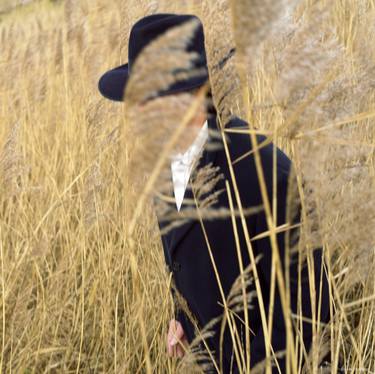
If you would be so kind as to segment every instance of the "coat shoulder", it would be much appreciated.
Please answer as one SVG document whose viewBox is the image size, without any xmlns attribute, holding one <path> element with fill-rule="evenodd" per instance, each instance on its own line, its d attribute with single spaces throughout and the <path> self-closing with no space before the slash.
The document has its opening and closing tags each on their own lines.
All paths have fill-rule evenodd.
<svg viewBox="0 0 375 374">
<path fill-rule="evenodd" d="M 250 172 L 256 172 L 254 151 L 255 153 L 255 144 L 253 144 L 250 134 L 242 132 L 231 132 L 230 130 L 245 130 L 249 129 L 248 123 L 240 118 L 236 117 L 228 122 L 225 129 L 229 130 L 225 132 L 229 151 L 234 169 L 241 170 L 245 167 Z M 273 156 L 274 152 L 276 152 L 276 169 L 278 182 L 283 179 L 288 177 L 292 164 L 290 158 L 279 148 L 264 135 L 256 134 L 256 140 L 266 181 L 272 180 L 273 169 L 274 165 Z"/>
</svg>

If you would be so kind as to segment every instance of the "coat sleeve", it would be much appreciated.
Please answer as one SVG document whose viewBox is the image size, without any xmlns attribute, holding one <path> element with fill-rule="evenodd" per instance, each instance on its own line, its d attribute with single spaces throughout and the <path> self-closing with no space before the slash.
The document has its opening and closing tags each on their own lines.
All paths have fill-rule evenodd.
<svg viewBox="0 0 375 374">
<path fill-rule="evenodd" d="M 171 291 L 173 300 L 174 308 L 174 318 L 181 324 L 189 344 L 191 343 L 195 336 L 195 330 L 194 325 L 190 320 L 188 316 L 185 312 L 180 305 L 180 303 L 177 298 L 177 294 L 175 289 L 171 286 Z"/>
<path fill-rule="evenodd" d="M 173 300 L 174 312 L 174 318 L 181 323 L 184 319 L 184 313 L 179 303 L 177 298 L 176 291 L 173 286 L 172 288 L 171 286 L 171 292 Z"/>
<path fill-rule="evenodd" d="M 267 319 L 269 310 L 269 293 L 271 285 L 272 250 L 270 237 L 268 236 L 262 239 L 253 241 L 256 255 L 261 254 L 261 258 L 257 266 L 258 271 L 265 284 L 262 291 Z M 286 329 L 284 317 L 277 281 L 275 278 L 276 283 L 275 288 L 273 319 L 273 326 L 271 334 L 271 341 L 274 352 L 286 350 Z M 289 268 L 290 276 L 290 285 L 289 289 L 290 299 L 290 305 L 293 313 L 297 313 L 297 301 L 299 289 L 298 284 L 298 253 L 294 252 L 294 255 L 290 254 L 290 264 Z M 286 223 L 288 180 L 287 174 L 277 183 L 277 226 Z M 264 333 L 261 323 L 250 345 L 251 367 L 263 360 L 266 356 L 264 343 Z M 303 262 L 301 272 L 301 281 L 302 313 L 304 317 L 312 318 L 310 292 L 307 267 L 307 263 Z M 326 321 L 329 311 L 328 288 L 326 279 L 324 275 L 321 309 L 321 320 Z M 276 235 L 278 245 L 280 260 L 282 264 L 283 276 L 285 281 L 285 253 L 286 249 L 285 242 L 286 237 L 285 231 Z M 321 249 L 314 251 L 315 286 L 319 291 L 322 255 Z M 269 230 L 268 227 L 264 210 L 256 215 L 256 223 L 255 236 Z M 305 346 L 308 352 L 310 347 L 312 338 L 312 328 L 311 324 L 307 322 L 303 322 L 303 338 Z M 289 248 L 299 238 L 299 227 L 290 230 L 290 240 L 293 236 L 293 243 L 291 241 Z M 284 354 L 277 359 L 282 373 L 286 372 L 286 359 Z M 301 210 L 301 206 L 299 202 L 297 212 L 291 221 L 292 225 L 300 222 Z M 273 366 L 272 373 L 278 373 L 279 372 L 276 366 Z M 295 337 L 295 332 L 293 328 L 293 340 Z M 292 318 L 292 324 L 296 322 Z M 318 298 L 319 292 L 316 293 Z"/>
</svg>

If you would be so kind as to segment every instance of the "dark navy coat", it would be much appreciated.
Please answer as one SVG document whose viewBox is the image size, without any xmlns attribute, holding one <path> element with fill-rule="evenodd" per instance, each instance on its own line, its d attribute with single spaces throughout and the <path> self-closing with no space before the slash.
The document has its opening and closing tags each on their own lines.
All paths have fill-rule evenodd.
<svg viewBox="0 0 375 374">
<path fill-rule="evenodd" d="M 201 329 L 213 318 L 223 314 L 222 299 L 200 222 L 194 219 L 162 236 L 162 240 L 166 264 L 172 273 L 176 287 L 188 304 Z M 219 274 L 225 296 L 227 296 L 233 283 L 240 273 L 231 217 L 212 220 L 204 220 L 204 225 Z M 254 157 L 252 153 L 233 165 L 243 208 L 262 205 L 262 200 Z M 207 145 L 214 141 L 210 134 L 198 164 L 197 169 L 212 162 L 214 166 L 218 166 L 225 177 L 215 187 L 216 191 L 224 189 L 214 206 L 229 208 L 228 198 L 225 189 L 225 179 L 229 182 L 232 196 L 236 208 L 236 200 L 224 148 L 213 151 L 207 149 Z M 272 252 L 269 236 L 262 239 L 251 241 L 255 257 L 261 254 L 257 267 L 267 317 L 268 310 L 271 276 Z M 286 222 L 286 201 L 291 160 L 277 147 L 277 226 Z M 265 358 L 264 338 L 257 299 L 256 296 L 249 311 L 249 324 L 252 331 L 250 347 L 251 367 Z M 275 352 L 285 349 L 286 339 L 286 332 L 279 292 L 276 286 L 273 318 L 272 345 Z M 230 153 L 232 162 L 253 149 L 249 134 L 226 133 Z M 260 149 L 261 157 L 268 194 L 272 209 L 273 142 Z M 231 368 L 231 357 L 234 350 L 228 327 L 224 335 L 222 373 L 239 372 L 234 358 Z M 264 210 L 246 217 L 246 223 L 251 238 L 268 230 Z M 309 286 L 306 265 L 301 275 L 305 280 L 302 287 L 303 315 L 311 319 L 311 310 Z M 291 282 L 290 293 L 292 309 L 296 313 L 297 293 L 297 260 L 290 265 Z M 193 325 L 185 313 L 176 307 L 176 318 L 181 322 L 190 344 L 195 336 Z M 244 268 L 250 262 L 240 217 L 236 217 Z M 323 273 L 323 296 L 321 312 L 321 319 L 324 323 L 329 317 L 328 286 L 326 277 Z M 219 339 L 220 324 L 215 324 L 216 334 L 206 342 L 215 353 L 215 359 L 219 365 L 220 350 Z M 319 290 L 320 271 L 322 256 L 320 248 L 314 251 L 316 288 Z M 312 337 L 312 330 L 309 322 L 303 322 L 304 345 L 309 349 Z M 285 241 L 285 232 L 277 234 L 280 258 L 284 265 Z M 247 123 L 236 117 L 227 124 L 226 128 L 248 128 Z M 208 128 L 218 130 L 217 118 L 211 115 L 208 119 Z M 285 372 L 285 357 L 278 359 L 281 372 Z M 188 187 L 183 200 L 192 198 L 192 190 Z M 293 224 L 300 222 L 300 208 L 293 220 Z M 166 223 L 158 217 L 159 227 L 164 228 Z M 258 144 L 265 140 L 265 136 L 257 135 Z M 243 324 L 239 320 L 237 325 L 238 331 L 243 330 Z M 243 331 L 242 340 L 245 348 L 245 335 Z M 255 282 L 247 290 L 255 289 Z M 273 367 L 273 372 L 278 373 L 277 369 Z M 184 201 L 180 209 L 184 209 Z M 299 229 L 291 229 L 291 233 Z M 244 318 L 243 312 L 238 314 Z"/>
</svg>

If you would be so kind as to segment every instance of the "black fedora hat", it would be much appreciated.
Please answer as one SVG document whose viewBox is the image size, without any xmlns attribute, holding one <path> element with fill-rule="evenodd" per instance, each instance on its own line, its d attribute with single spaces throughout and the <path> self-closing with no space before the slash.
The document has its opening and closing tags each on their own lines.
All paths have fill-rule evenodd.
<svg viewBox="0 0 375 374">
<path fill-rule="evenodd" d="M 188 91 L 202 86 L 208 79 L 207 61 L 205 51 L 203 26 L 198 17 L 194 15 L 182 14 L 159 13 L 144 17 L 137 21 L 132 27 L 129 38 L 128 57 L 128 63 L 115 68 L 105 73 L 100 79 L 98 85 L 99 90 L 103 96 L 111 100 L 120 101 L 125 101 L 124 93 L 127 82 L 131 73 L 131 69 L 137 57 L 145 46 L 151 42 L 157 37 L 172 27 L 178 26 L 194 18 L 198 20 L 198 26 L 195 30 L 190 42 L 185 49 L 190 52 L 197 52 L 199 57 L 193 61 L 194 68 L 203 68 L 204 74 L 195 75 L 187 80 L 177 81 L 167 89 L 158 92 L 158 97 L 183 91 Z"/>
</svg>

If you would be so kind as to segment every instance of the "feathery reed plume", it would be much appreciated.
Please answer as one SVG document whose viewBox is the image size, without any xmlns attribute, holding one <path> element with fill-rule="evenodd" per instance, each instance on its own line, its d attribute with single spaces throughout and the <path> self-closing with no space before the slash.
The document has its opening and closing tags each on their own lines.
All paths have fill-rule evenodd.
<svg viewBox="0 0 375 374">
<path fill-rule="evenodd" d="M 197 19 L 193 19 L 164 33 L 146 46 L 131 68 L 132 72 L 125 93 L 127 100 L 126 113 L 126 121 L 128 125 L 126 138 L 132 137 L 136 139 L 136 143 L 132 145 L 130 151 L 133 156 L 129 164 L 129 175 L 139 182 L 144 178 L 137 178 L 154 172 L 155 166 L 159 161 L 159 157 L 164 151 L 165 146 L 172 141 L 170 153 L 167 158 L 174 152 L 178 151 L 181 147 L 176 138 L 176 134 L 183 130 L 184 119 L 194 108 L 196 99 L 192 92 L 182 92 L 177 95 L 168 95 L 159 97 L 158 93 L 168 88 L 177 81 L 191 78 L 205 76 L 207 70 L 203 68 L 194 68 L 193 61 L 199 55 L 195 52 L 186 51 L 186 46 L 190 41 L 196 28 L 199 24 Z M 185 130 L 183 139 L 187 140 L 192 139 L 193 131 Z M 204 110 L 205 100 L 199 99 L 196 109 Z M 165 175 L 161 169 L 167 167 L 165 162 L 158 172 Z M 159 184 L 166 185 L 161 180 Z M 141 111 L 139 105 L 143 105 Z"/>
<path fill-rule="evenodd" d="M 135 0 L 120 2 L 119 9 L 120 7 L 120 58 L 125 58 L 125 56 L 128 56 L 128 43 L 129 39 L 130 31 L 132 24 L 138 20 L 143 17 L 157 12 L 159 8 L 159 1 L 137 0 Z"/>
<path fill-rule="evenodd" d="M 274 81 L 274 91 L 276 102 L 282 103 L 281 107 L 286 125 L 282 129 L 283 134 L 295 141 L 292 146 L 295 159 L 298 163 L 303 182 L 304 204 L 306 216 L 302 232 L 302 247 L 313 248 L 324 245 L 329 249 L 331 258 L 337 261 L 332 268 L 335 273 L 344 268 L 335 297 L 340 297 L 359 285 L 367 282 L 372 273 L 375 243 L 371 234 L 374 230 L 374 183 L 370 165 L 373 152 L 373 139 L 365 135 L 371 123 L 364 121 L 371 118 L 368 99 L 372 96 L 374 84 L 374 67 L 363 58 L 363 52 L 355 49 L 349 55 L 348 50 L 340 40 L 331 22 L 333 9 L 327 5 L 323 7 L 318 3 L 308 9 L 300 20 L 293 25 L 294 30 L 283 40 L 285 46 L 276 57 L 280 77 Z"/>
<path fill-rule="evenodd" d="M 327 6 L 323 8 L 317 6 L 309 9 L 294 25 L 293 31 L 289 30 L 284 42 L 285 47 L 276 55 L 276 64 L 278 71 L 278 75 L 274 82 L 273 91 L 276 103 L 282 106 L 286 124 L 282 130 L 289 133 L 289 137 L 304 126 L 310 129 L 313 124 L 329 118 L 322 118 L 322 115 L 333 114 L 330 103 L 328 107 L 329 98 L 334 98 L 333 90 L 340 80 L 344 79 L 349 83 L 351 75 L 344 65 L 345 61 L 345 53 L 344 46 L 340 43 L 329 22 L 331 8 Z"/>
<path fill-rule="evenodd" d="M 313 199 L 306 200 L 310 207 L 310 220 L 315 223 L 319 217 L 319 230 L 321 234 L 318 236 L 315 230 L 309 234 L 310 243 L 319 244 L 319 237 L 335 248 L 341 247 L 344 243 L 351 244 L 360 251 L 372 246 L 372 236 L 367 235 L 374 229 L 373 213 L 375 196 L 370 187 L 373 183 L 368 160 L 370 149 L 356 145 L 344 144 L 340 145 L 340 140 L 343 136 L 344 131 L 335 130 L 326 132 L 308 141 L 301 142 L 298 148 L 298 156 L 301 160 L 304 179 L 311 193 L 305 197 Z M 353 131 L 346 131 L 351 135 L 348 139 L 356 137 Z M 352 227 L 349 232 L 346 227 Z M 354 205 L 356 209 L 352 210 Z"/>
<path fill-rule="evenodd" d="M 280 105 L 285 121 L 280 134 L 292 138 L 296 137 L 298 141 L 294 148 L 299 160 L 305 187 L 305 203 L 308 217 L 303 235 L 305 243 L 310 242 L 314 247 L 322 244 L 323 237 L 333 239 L 334 235 L 338 240 L 342 233 L 331 229 L 335 214 L 343 209 L 329 204 L 344 200 L 344 195 L 339 196 L 337 186 L 342 186 L 351 181 L 356 173 L 365 179 L 364 185 L 371 183 L 366 176 L 368 168 L 365 164 L 371 147 L 360 147 L 363 141 L 355 145 L 349 140 L 356 136 L 355 131 L 344 127 L 345 121 L 335 127 L 333 121 L 347 120 L 349 126 L 351 116 L 355 122 L 355 115 L 364 99 L 373 89 L 374 83 L 372 72 L 373 68 L 359 63 L 360 59 L 355 59 L 353 64 L 343 45 L 339 40 L 331 23 L 332 7 L 318 2 L 305 10 L 303 15 L 296 23 L 286 25 L 284 32 L 274 39 L 268 48 L 272 53 L 273 60 L 266 58 L 268 73 L 274 65 L 278 72 L 273 81 L 273 101 Z M 363 191 L 363 195 L 357 193 L 356 196 L 366 196 L 367 201 L 373 201 L 368 192 Z M 327 217 L 329 225 L 317 224 L 323 217 Z M 327 232 L 321 232 L 319 227 L 325 227 Z M 363 234 L 363 224 L 361 229 L 355 231 Z M 348 222 L 341 221 L 344 228 Z M 332 122 L 328 127 L 321 125 Z M 321 173 L 327 174 L 325 179 Z"/>
<path fill-rule="evenodd" d="M 65 36 L 68 43 L 72 41 L 74 38 L 73 32 L 74 32 L 75 21 L 74 17 L 75 13 L 74 5 L 74 1 L 70 0 L 68 0 L 64 2 L 64 13 L 66 28 L 66 32 Z"/>
<path fill-rule="evenodd" d="M 198 16 L 199 17 L 201 17 L 202 13 L 203 2 L 200 0 L 181 0 L 174 2 L 173 3 L 173 7 L 169 0 L 159 0 L 159 11 L 170 11 L 178 13 L 183 13 L 194 14 Z"/>
<path fill-rule="evenodd" d="M 233 344 L 235 346 L 243 352 L 246 357 L 249 352 L 246 352 L 246 334 L 243 333 L 244 329 L 248 329 L 254 335 L 254 331 L 251 330 L 251 326 L 247 325 L 247 320 L 246 315 L 250 309 L 253 309 L 253 302 L 257 297 L 256 290 L 250 288 L 253 284 L 253 267 L 251 263 L 242 270 L 236 278 L 233 283 L 226 298 L 226 305 L 229 311 L 228 316 L 224 312 L 221 320 L 220 333 L 220 346 L 223 347 L 224 336 L 225 330 L 230 328 L 234 329 L 232 340 L 234 339 Z M 222 351 L 220 357 L 220 363 L 222 360 Z M 239 363 L 237 362 L 238 367 L 241 367 Z M 259 260 L 258 256 L 255 262 Z M 230 326 L 236 326 L 235 329 Z M 228 321 L 228 317 L 232 321 Z M 234 359 L 235 354 L 234 354 L 232 359 Z"/>
<path fill-rule="evenodd" d="M 365 66 L 367 66 L 367 69 L 374 69 L 373 64 L 370 62 L 373 61 L 375 57 L 375 48 L 373 43 L 368 43 L 367 40 L 372 40 L 375 36 L 375 27 L 372 21 L 375 15 L 375 9 L 365 2 L 358 2 L 358 8 L 359 6 L 358 13 L 357 30 L 354 36 L 353 47 L 353 51 L 356 55 L 358 60 Z"/>
<path fill-rule="evenodd" d="M 102 182 L 102 175 L 101 175 L 99 163 L 96 161 L 91 167 L 88 175 L 85 179 L 85 193 L 83 205 L 84 217 L 84 224 L 87 230 L 88 230 L 92 227 L 94 223 L 98 222 L 98 218 L 101 214 L 101 202 L 100 193 L 103 187 Z"/>
<path fill-rule="evenodd" d="M 163 97 L 159 97 L 153 100 L 149 101 L 141 111 L 136 107 L 131 108 L 129 103 L 128 112 L 128 118 L 125 138 L 135 140 L 131 146 L 131 152 L 134 156 L 130 161 L 129 168 L 134 175 L 149 174 L 153 169 L 158 156 L 173 134 L 177 126 L 193 101 L 193 96 L 188 93 L 182 93 L 178 95 L 170 95 Z M 180 150 L 180 144 L 175 144 L 171 152 L 176 152 Z M 186 136 L 192 136 L 187 129 L 185 131 Z M 134 177 L 135 181 L 138 178 Z"/>
<path fill-rule="evenodd" d="M 128 45 L 131 26 L 132 19 L 130 17 L 132 11 L 138 7 L 132 7 L 130 2 L 126 2 L 121 2 L 120 9 L 120 28 L 119 32 L 120 36 L 120 42 L 119 47 L 120 51 L 119 55 L 120 55 L 121 63 L 123 63 L 124 57 L 127 61 L 128 51 Z"/>
<path fill-rule="evenodd" d="M 128 139 L 132 138 L 136 140 L 128 147 L 130 156 L 127 167 L 128 175 L 132 177 L 134 189 L 140 191 L 144 199 L 148 199 L 153 195 L 165 191 L 171 202 L 172 190 L 172 180 L 170 166 L 166 161 L 170 157 L 173 150 L 179 150 L 180 146 L 178 139 L 191 139 L 193 133 L 185 129 L 181 126 L 186 125 L 185 118 L 186 114 L 189 115 L 190 108 L 194 100 L 193 96 L 189 93 L 182 93 L 178 95 L 169 95 L 149 101 L 141 111 L 129 110 L 130 115 L 134 115 L 139 127 L 136 129 L 128 124 L 134 124 L 134 120 L 127 121 L 128 127 L 128 133 L 123 139 Z M 184 137 L 176 137 L 185 130 Z M 143 127 L 147 130 L 142 131 Z"/>
<path fill-rule="evenodd" d="M 188 303 L 178 290 L 172 278 L 172 286 L 174 302 L 174 307 L 178 310 L 182 310 L 193 326 L 195 331 L 195 336 L 187 348 L 184 356 L 177 366 L 178 372 L 184 372 L 188 373 L 193 372 L 200 372 L 207 370 L 211 370 L 215 367 L 214 356 L 214 351 L 211 350 L 207 343 L 207 342 L 214 334 L 212 328 L 221 320 L 222 316 L 220 315 L 213 319 L 204 326 L 200 326 L 198 321 L 190 309 Z"/>
<path fill-rule="evenodd" d="M 101 193 L 103 190 L 105 183 L 102 176 L 100 164 L 101 154 L 103 150 L 103 143 L 109 143 L 106 138 L 103 142 L 104 130 L 104 106 L 102 100 L 97 101 L 95 100 L 90 103 L 86 112 L 87 132 L 87 143 L 89 146 L 89 160 L 92 164 L 85 179 L 85 185 L 83 203 L 83 214 L 85 227 L 88 231 L 92 227 L 94 223 L 98 223 L 100 218 L 104 216 L 102 205 Z"/>
<path fill-rule="evenodd" d="M 219 352 L 215 352 L 215 350 L 210 350 L 210 346 L 208 342 L 215 336 L 214 329 L 219 330 L 214 326 L 220 323 L 220 336 L 214 338 L 222 343 L 223 335 L 227 324 L 227 320 L 224 312 L 210 320 L 207 324 L 196 331 L 196 336 L 190 344 L 187 353 L 181 361 L 179 368 L 182 370 L 190 367 L 194 370 L 194 365 L 198 365 L 197 370 L 207 370 L 222 369 L 219 363 L 215 361 Z M 244 302 L 243 287 L 247 288 L 252 285 L 253 280 L 252 275 L 252 266 L 251 264 L 244 269 L 243 273 L 239 274 L 233 283 L 227 297 L 227 306 L 232 313 L 238 318 L 237 326 L 240 331 L 240 326 L 244 321 L 237 317 L 244 309 L 245 304 L 249 309 L 255 296 L 255 291 L 245 291 L 246 305 Z M 191 320 L 195 320 L 189 311 L 185 302 L 182 308 L 187 314 Z M 181 305 L 181 296 L 177 293 L 178 305 Z M 197 328 L 197 321 L 193 324 Z M 213 355 L 216 355 L 215 360 Z"/>
<path fill-rule="evenodd" d="M 88 43 L 88 21 L 85 15 L 85 7 L 81 5 L 76 5 L 73 1 L 69 0 L 64 3 L 65 27 L 65 43 L 64 56 L 67 62 L 67 66 L 71 74 L 79 74 L 80 64 L 77 64 L 77 59 L 72 56 L 76 55 L 84 57 Z"/>
<path fill-rule="evenodd" d="M 217 110 L 218 115 L 221 119 L 221 123 L 225 124 L 229 122 L 230 118 L 235 115 L 242 117 L 243 113 L 242 97 L 240 93 L 240 84 L 239 77 L 234 66 L 234 57 L 236 52 L 230 20 L 230 10 L 227 0 L 220 0 L 213 2 L 203 2 L 202 21 L 204 26 L 207 60 L 210 77 L 210 83 L 214 104 Z"/>
<path fill-rule="evenodd" d="M 121 47 L 121 45 L 122 39 L 118 31 L 118 26 L 117 17 L 113 16 L 110 22 L 111 27 L 110 27 L 108 31 L 109 45 L 111 50 L 118 50 L 120 44 Z"/>
<path fill-rule="evenodd" d="M 224 189 L 216 191 L 214 189 L 220 180 L 224 179 L 223 173 L 219 173 L 220 169 L 219 167 L 214 167 L 212 163 L 198 169 L 200 170 L 194 169 L 195 173 L 192 175 L 192 179 L 191 183 L 194 194 L 195 199 L 199 202 L 199 207 L 202 211 L 206 210 L 216 203 L 218 199 L 218 195 L 224 191 Z"/>
<path fill-rule="evenodd" d="M 244 303 L 243 286 L 245 289 L 253 284 L 253 271 L 251 263 L 243 270 L 242 274 L 239 274 L 233 283 L 229 292 L 227 296 L 227 305 L 231 310 L 232 313 L 239 313 L 244 310 Z M 248 308 L 252 309 L 253 307 L 251 304 L 254 298 L 256 298 L 256 294 L 255 290 L 250 291 L 252 292 L 247 292 L 246 295 L 247 302 L 246 304 Z M 256 258 L 256 263 L 258 260 Z"/>
<path fill-rule="evenodd" d="M 240 214 L 240 210 L 234 209 L 232 213 L 230 209 L 217 205 L 219 197 L 224 191 L 224 188 L 219 189 L 218 183 L 223 180 L 223 175 L 219 170 L 210 163 L 199 168 L 194 167 L 192 171 L 190 181 L 186 187 L 186 191 L 192 191 L 192 198 L 185 198 L 183 202 L 187 205 L 181 211 L 177 212 L 174 205 L 171 204 L 172 195 L 171 184 L 171 176 L 169 171 L 164 171 L 160 178 L 160 182 L 158 185 L 158 198 L 155 202 L 155 208 L 161 222 L 167 221 L 167 224 L 160 230 L 161 236 L 191 220 L 197 220 L 200 216 L 206 221 L 224 219 L 229 217 L 233 214 L 237 218 Z M 242 209 L 245 216 L 255 214 L 263 210 L 263 206 L 255 206 Z M 196 161 L 199 164 L 199 160 L 203 155 L 204 148 Z M 196 211 L 199 206 L 200 212 Z"/>
<path fill-rule="evenodd" d="M 332 364 L 328 364 L 323 362 L 322 361 L 330 351 L 330 337 L 328 331 L 329 331 L 328 326 L 324 326 L 324 329 L 320 330 L 319 334 L 316 338 L 316 345 L 317 349 L 311 350 L 308 353 L 307 358 L 305 361 L 300 374 L 306 374 L 310 373 L 314 370 L 313 365 L 314 362 L 322 362 L 322 365 L 319 368 L 319 373 L 331 373 L 330 368 L 331 370 Z M 312 356 L 315 355 L 315 357 Z"/>
<path fill-rule="evenodd" d="M 264 69 L 272 78 L 272 97 L 266 100 L 270 105 L 275 104 L 282 110 L 286 125 L 281 129 L 284 136 L 294 136 L 298 129 L 302 131 L 329 121 L 347 118 L 354 114 L 358 109 L 358 105 L 371 90 L 374 85 L 371 69 L 365 69 L 349 63 L 351 58 L 346 52 L 344 45 L 339 39 L 331 20 L 332 16 L 332 4 L 323 5 L 318 2 L 307 9 L 295 23 L 290 16 L 284 24 L 284 30 L 267 43 L 264 49 L 265 56 Z"/>
<path fill-rule="evenodd" d="M 192 19 L 179 26 L 174 27 L 156 38 L 143 49 L 141 54 L 136 60 L 131 68 L 132 72 L 127 86 L 125 95 L 129 106 L 146 101 L 157 96 L 158 91 L 162 91 L 168 88 L 177 81 L 205 75 L 206 70 L 194 68 L 193 60 L 199 57 L 196 52 L 190 52 L 186 51 L 186 46 L 190 41 L 194 31 L 198 26 L 198 20 Z"/>
<path fill-rule="evenodd" d="M 22 153 L 20 147 L 20 135 L 21 127 L 20 122 L 16 122 L 11 128 L 1 153 L 0 162 L 2 195 L 5 197 L 10 198 L 19 194 L 21 190 L 20 179 L 25 170 Z"/>
<path fill-rule="evenodd" d="M 280 358 L 284 356 L 285 356 L 285 351 L 278 351 L 271 357 L 269 359 L 265 358 L 265 359 L 259 362 L 251 369 L 251 373 L 257 374 L 261 374 L 265 373 L 266 370 L 269 364 L 272 368 L 276 367 L 276 365 L 273 359 L 274 358 Z"/>
<path fill-rule="evenodd" d="M 204 373 L 213 371 L 218 372 L 218 367 L 214 357 L 215 351 L 210 348 L 208 342 L 214 335 L 214 331 L 215 325 L 221 322 L 222 316 L 220 315 L 214 318 L 213 318 L 203 327 L 195 324 L 196 333 L 194 338 L 190 344 L 187 351 L 178 366 L 178 372 L 184 372 L 188 373 L 193 372 Z"/>
<path fill-rule="evenodd" d="M 230 0 L 232 18 L 232 26 L 236 48 L 238 63 L 243 64 L 246 71 L 254 72 L 254 64 L 258 63 L 260 50 L 263 44 L 274 32 L 280 23 L 283 23 L 285 16 L 291 13 L 300 0 L 255 0 L 250 3 L 245 0 Z"/>
<path fill-rule="evenodd" d="M 62 29 L 58 29 L 60 30 L 57 30 L 57 36 L 55 44 L 54 64 L 56 71 L 57 72 L 61 72 L 63 63 L 63 34 Z"/>
</svg>

